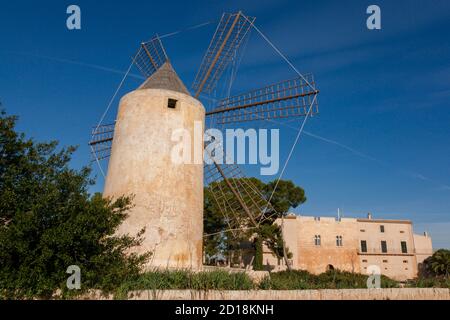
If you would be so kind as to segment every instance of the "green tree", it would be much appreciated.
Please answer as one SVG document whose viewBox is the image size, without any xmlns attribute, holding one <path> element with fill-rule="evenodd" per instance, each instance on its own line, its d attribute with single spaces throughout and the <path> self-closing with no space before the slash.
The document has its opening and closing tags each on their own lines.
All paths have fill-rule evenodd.
<svg viewBox="0 0 450 320">
<path fill-rule="evenodd" d="M 209 188 L 204 188 L 204 232 L 206 236 L 204 242 L 204 251 L 207 257 L 211 257 L 223 253 L 224 247 L 223 241 L 224 243 L 223 234 L 220 232 L 226 227 L 226 223 L 220 213 L 216 211 L 215 206 L 214 199 Z"/>
<path fill-rule="evenodd" d="M 236 225 L 230 225 L 224 218 L 220 209 L 215 202 L 213 195 L 210 188 L 205 188 L 205 203 L 204 218 L 206 238 L 204 242 L 207 254 L 211 255 L 220 252 L 225 254 L 239 247 L 241 243 L 253 238 L 253 245 L 255 253 L 255 257 L 253 261 L 253 266 L 255 270 L 260 270 L 263 266 L 263 244 L 266 244 L 275 256 L 280 259 L 287 255 L 288 259 L 291 255 L 284 246 L 282 235 L 281 228 L 278 224 L 274 224 L 275 220 L 286 215 L 291 208 L 295 208 L 306 201 L 305 192 L 301 187 L 295 185 L 292 181 L 286 180 L 274 181 L 267 183 L 255 178 L 240 178 L 249 180 L 252 185 L 262 194 L 265 199 L 271 199 L 271 207 L 265 215 L 270 218 L 265 220 L 257 229 L 251 229 L 247 232 L 240 232 L 237 238 L 230 237 L 230 233 L 222 233 L 220 232 L 229 227 L 252 227 L 249 221 L 245 219 L 240 220 Z M 227 187 L 224 181 L 220 181 L 221 189 L 226 191 L 224 197 L 233 198 L 234 196 Z M 243 220 L 245 225 L 241 224 Z M 215 236 L 207 236 L 213 234 Z"/>
<path fill-rule="evenodd" d="M 424 262 L 424 268 L 426 273 L 430 275 L 437 276 L 442 276 L 449 277 L 450 273 L 450 250 L 440 249 L 435 252 L 432 256 L 427 258 Z"/>
<path fill-rule="evenodd" d="M 9 297 L 50 297 L 59 287 L 63 294 L 67 293 L 66 281 L 69 276 L 66 271 L 71 264 L 81 267 L 81 289 L 99 288 L 108 291 L 119 285 L 124 279 L 138 275 L 143 263 L 148 259 L 149 255 L 125 254 L 133 247 L 140 243 L 142 232 L 135 236 L 116 236 L 115 232 L 117 228 L 126 217 L 131 204 L 130 198 L 123 197 L 114 201 L 103 199 L 99 193 L 91 197 L 88 192 L 88 188 L 93 182 L 89 177 L 90 171 L 87 167 L 76 171 L 68 166 L 75 148 L 70 147 L 57 150 L 57 142 L 38 143 L 15 131 L 17 117 L 6 115 L 5 111 L 0 110 L 0 296 Z"/>
</svg>

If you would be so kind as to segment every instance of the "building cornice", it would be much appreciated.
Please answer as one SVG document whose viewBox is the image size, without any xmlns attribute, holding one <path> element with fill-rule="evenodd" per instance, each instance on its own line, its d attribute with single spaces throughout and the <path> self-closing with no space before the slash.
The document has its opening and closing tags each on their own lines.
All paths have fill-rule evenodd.
<svg viewBox="0 0 450 320">
<path fill-rule="evenodd" d="M 386 223 L 403 224 L 412 224 L 412 221 L 408 220 L 395 220 L 377 219 L 356 219 L 358 223 L 359 222 L 376 223 Z"/>
</svg>

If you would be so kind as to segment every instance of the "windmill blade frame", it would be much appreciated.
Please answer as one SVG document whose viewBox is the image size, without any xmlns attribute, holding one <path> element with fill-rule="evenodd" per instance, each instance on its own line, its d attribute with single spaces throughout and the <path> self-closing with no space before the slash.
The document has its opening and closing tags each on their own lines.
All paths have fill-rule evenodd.
<svg viewBox="0 0 450 320">
<path fill-rule="evenodd" d="M 133 59 L 134 65 L 136 65 L 144 77 L 148 78 L 160 68 L 163 64 L 169 60 L 160 38 L 156 34 L 151 40 L 146 42 L 142 42 L 138 50 Z"/>
<path fill-rule="evenodd" d="M 240 11 L 234 14 L 226 13 L 223 14 L 203 59 L 193 83 L 192 88 L 195 92 L 195 98 L 199 97 L 200 93 L 204 92 L 209 94 L 214 90 L 224 71 L 232 60 L 235 53 L 239 48 L 243 41 L 249 33 L 252 25 L 256 18 L 252 17 L 245 17 Z"/>
<path fill-rule="evenodd" d="M 218 124 L 225 124 L 250 121 L 266 120 L 271 119 L 306 116 L 311 109 L 310 115 L 318 114 L 318 105 L 317 100 L 313 97 L 320 92 L 314 88 L 315 84 L 313 74 L 306 74 L 305 76 L 287 80 L 272 84 L 261 88 L 220 100 L 217 106 L 213 110 L 206 112 L 206 116 L 215 117 Z"/>
<path fill-rule="evenodd" d="M 155 35 L 151 40 L 141 43 L 137 52 L 132 59 L 132 64 L 135 65 L 146 79 L 150 77 L 169 60 L 167 54 L 159 36 Z M 109 158 L 110 156 L 114 134 L 115 123 L 110 123 L 112 124 L 99 125 L 94 128 L 91 133 L 91 138 L 89 142 L 91 149 L 92 157 L 91 162 L 102 160 Z"/>
<path fill-rule="evenodd" d="M 111 150 L 114 133 L 115 123 L 107 124 L 94 127 L 91 133 L 91 138 L 89 144 L 91 147 L 92 158 L 91 161 L 101 160 L 109 158 Z"/>
<path fill-rule="evenodd" d="M 257 228 L 271 216 L 276 213 L 274 209 L 258 188 L 253 184 L 251 180 L 245 176 L 239 166 L 225 156 L 223 161 L 217 161 L 216 157 L 212 156 L 209 148 L 205 148 L 205 152 L 207 156 L 207 160 L 204 165 L 204 177 L 205 183 L 209 188 L 218 208 L 228 223 L 231 230 L 238 229 L 250 224 L 252 228 Z M 222 144 L 218 146 L 221 150 L 221 155 L 225 155 Z M 229 222 L 234 219 L 234 224 Z M 269 211 L 270 216 L 266 215 Z"/>
</svg>

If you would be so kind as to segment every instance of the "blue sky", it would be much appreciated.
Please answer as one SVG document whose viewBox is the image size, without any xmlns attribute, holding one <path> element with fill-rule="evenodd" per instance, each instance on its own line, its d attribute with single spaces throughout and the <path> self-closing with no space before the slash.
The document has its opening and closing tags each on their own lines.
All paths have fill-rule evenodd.
<svg viewBox="0 0 450 320">
<path fill-rule="evenodd" d="M 223 12 L 242 10 L 249 15 L 257 17 L 256 24 L 289 58 L 300 71 L 314 73 L 320 93 L 319 97 L 320 115 L 308 121 L 283 178 L 292 179 L 306 190 L 308 201 L 295 212 L 307 215 L 335 215 L 338 207 L 347 217 L 362 217 L 368 212 L 379 218 L 412 219 L 417 232 L 428 230 L 433 237 L 435 247 L 450 247 L 450 23 L 450 3 L 441 0 L 427 1 L 265 1 L 77 1 L 4 1 L 0 6 L 0 98 L 8 112 L 20 115 L 19 129 L 38 140 L 58 139 L 62 145 L 80 145 L 72 163 L 76 168 L 88 164 L 90 159 L 87 143 L 91 127 L 97 123 L 129 64 L 140 42 L 157 33 L 161 35 L 218 19 Z M 239 92 L 295 76 L 292 70 L 254 31 L 246 48 L 232 91 Z M 175 68 L 188 87 L 192 82 L 215 27 L 213 23 L 164 38 L 164 44 Z M 281 129 L 281 161 L 286 158 L 301 120 L 267 126 Z M 82 31 L 69 31 L 66 27 L 66 7 L 71 4 L 80 5 L 82 13 Z M 366 28 L 366 9 L 372 3 L 381 7 L 382 30 L 370 31 Z M 137 71 L 133 70 L 120 92 L 119 97 L 141 84 Z M 99 181 L 92 191 L 102 190 L 103 179 L 94 166 Z M 117 109 L 116 99 L 106 120 L 113 120 Z M 247 175 L 256 175 L 258 168 L 246 168 Z"/>
</svg>

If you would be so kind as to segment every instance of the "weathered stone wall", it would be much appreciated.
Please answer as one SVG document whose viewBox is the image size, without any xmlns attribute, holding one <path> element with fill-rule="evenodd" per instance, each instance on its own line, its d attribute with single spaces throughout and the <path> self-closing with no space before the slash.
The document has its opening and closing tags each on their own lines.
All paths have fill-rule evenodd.
<svg viewBox="0 0 450 320">
<path fill-rule="evenodd" d="M 329 267 L 345 271 L 354 272 L 360 272 L 358 252 L 357 224 L 355 219 L 342 219 L 338 221 L 334 218 L 321 218 L 315 221 L 313 217 L 298 217 L 298 238 L 297 242 L 298 252 L 298 258 L 297 262 L 298 268 L 310 271 L 312 273 L 319 274 L 327 271 Z M 321 235 L 321 245 L 317 247 L 314 243 L 314 235 Z M 336 237 L 338 236 L 342 237 L 342 246 L 337 246 Z"/>
<path fill-rule="evenodd" d="M 365 240 L 367 244 L 367 253 L 360 253 L 361 265 L 361 272 L 366 273 L 367 268 L 372 265 L 378 266 L 383 274 L 394 279 L 402 281 L 416 277 L 417 273 L 417 259 L 416 261 L 412 224 L 410 221 L 383 220 L 369 219 L 358 219 L 358 230 L 360 240 Z M 387 247 L 387 253 L 382 253 L 381 248 L 381 241 L 386 241 Z M 407 253 L 402 253 L 401 246 L 402 241 L 406 242 L 407 248 Z M 384 232 L 381 231 L 381 226 L 384 226 Z"/>
<path fill-rule="evenodd" d="M 238 291 L 216 291 L 174 290 L 154 290 L 138 291 L 130 293 L 129 299 L 140 300 L 244 300 L 450 300 L 450 289 L 426 288 L 393 288 L 391 289 L 346 289 L 336 290 L 332 289 L 316 290 L 272 290 Z"/>
<path fill-rule="evenodd" d="M 345 271 L 367 274 L 369 266 L 378 266 L 382 274 L 399 281 L 416 278 L 418 271 L 418 264 L 432 254 L 432 247 L 431 238 L 427 236 L 414 235 L 411 221 L 403 220 L 362 219 L 343 218 L 339 220 L 328 217 L 288 216 L 284 221 L 284 232 L 286 245 L 293 254 L 291 265 L 293 269 L 305 270 L 315 274 L 326 272 L 328 267 Z M 286 269 L 283 259 L 279 260 L 265 247 L 263 260 L 268 270 L 277 271 Z M 387 247 L 387 253 L 381 251 L 381 241 L 386 241 Z M 336 236 L 342 236 L 342 246 L 336 245 Z M 361 241 L 365 241 L 367 245 L 367 252 L 362 252 Z M 316 235 L 321 237 L 321 245 L 316 245 L 314 241 Z M 406 243 L 407 252 L 402 252 L 401 241 Z"/>
<path fill-rule="evenodd" d="M 136 251 L 140 253 L 150 251 L 154 253 L 147 267 L 179 268 L 202 269 L 203 201 L 203 127 L 205 111 L 203 105 L 197 100 L 183 93 L 161 89 L 140 89 L 125 95 L 121 100 L 114 135 L 112 150 L 104 192 L 104 196 L 115 198 L 124 195 L 134 195 L 133 202 L 134 206 L 130 211 L 129 216 L 119 228 L 119 234 L 136 234 L 145 227 L 144 241 Z M 200 163 L 196 164 L 174 163 L 171 158 L 172 150 L 176 142 L 172 141 L 172 135 L 175 130 L 186 129 L 194 137 L 194 121 L 200 124 L 200 137 L 192 145 L 191 151 L 200 150 Z M 177 100 L 176 109 L 168 108 L 168 98 Z"/>
<path fill-rule="evenodd" d="M 414 234 L 413 238 L 414 240 L 417 263 L 417 264 L 421 264 L 427 258 L 433 254 L 432 240 L 428 234 L 420 235 Z"/>
<path fill-rule="evenodd" d="M 326 272 L 329 267 L 345 271 L 354 272 L 360 272 L 360 261 L 358 255 L 358 242 L 357 223 L 356 219 L 350 219 L 344 218 L 338 221 L 334 218 L 327 217 L 319 219 L 313 217 L 298 216 L 284 218 L 284 234 L 287 247 L 292 254 L 291 265 L 293 269 L 306 270 L 315 274 Z M 286 269 L 283 259 L 279 261 L 266 249 L 264 253 L 264 264 L 273 266 L 268 268 L 274 271 Z M 336 241 L 336 236 L 341 236 L 343 241 L 342 246 L 337 246 Z M 321 236 L 321 241 L 320 245 L 316 245 L 314 241 L 316 235 Z"/>
</svg>

